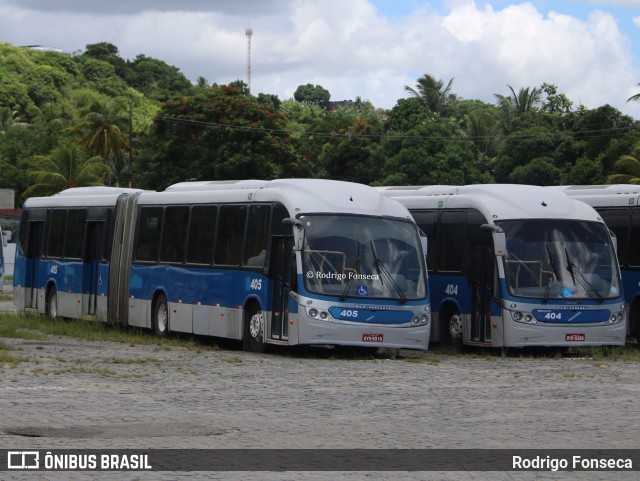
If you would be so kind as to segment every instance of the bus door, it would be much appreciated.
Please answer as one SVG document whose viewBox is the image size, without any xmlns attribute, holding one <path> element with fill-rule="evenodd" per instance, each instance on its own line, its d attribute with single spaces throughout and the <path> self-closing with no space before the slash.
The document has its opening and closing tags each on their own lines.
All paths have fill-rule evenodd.
<svg viewBox="0 0 640 481">
<path fill-rule="evenodd" d="M 104 222 L 89 221 L 87 225 L 86 243 L 84 251 L 83 268 L 83 314 L 92 316 L 96 314 L 99 277 L 99 262 L 100 254 L 103 250 L 104 232 L 105 226 Z"/>
<path fill-rule="evenodd" d="M 28 239 L 26 256 L 25 277 L 25 308 L 37 309 L 38 305 L 37 301 L 38 289 L 37 287 L 38 269 L 43 269 L 41 260 L 42 254 L 42 243 L 44 227 L 44 222 L 40 221 L 36 222 L 29 222 Z"/>
<path fill-rule="evenodd" d="M 277 340 L 284 340 L 288 339 L 288 321 L 287 317 L 289 294 L 293 289 L 293 283 L 295 280 L 295 265 L 293 253 L 293 238 L 290 236 L 274 236 L 272 242 L 271 257 L 269 267 L 271 273 L 270 277 L 273 284 L 271 326 L 270 338 Z"/>
<path fill-rule="evenodd" d="M 473 342 L 491 342 L 491 303 L 493 295 L 493 290 L 495 267 L 496 263 L 494 249 L 492 244 L 475 244 L 471 246 L 469 268 L 469 278 L 471 282 L 472 297 L 471 326 L 471 336 L 470 340 Z"/>
</svg>

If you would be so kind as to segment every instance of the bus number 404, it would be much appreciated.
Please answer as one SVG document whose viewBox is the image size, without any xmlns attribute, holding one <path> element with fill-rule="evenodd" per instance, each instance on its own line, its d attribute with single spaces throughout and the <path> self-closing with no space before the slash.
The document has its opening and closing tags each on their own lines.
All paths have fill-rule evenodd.
<svg viewBox="0 0 640 481">
<path fill-rule="evenodd" d="M 456 284 L 448 284 L 445 289 L 445 293 L 448 295 L 457 295 L 458 293 L 458 285 Z"/>
</svg>

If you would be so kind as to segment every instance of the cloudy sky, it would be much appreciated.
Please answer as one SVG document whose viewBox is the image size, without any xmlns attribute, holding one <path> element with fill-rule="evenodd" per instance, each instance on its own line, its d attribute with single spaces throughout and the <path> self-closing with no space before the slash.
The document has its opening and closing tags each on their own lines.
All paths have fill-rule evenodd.
<svg viewBox="0 0 640 481">
<path fill-rule="evenodd" d="M 418 78 L 427 73 L 446 82 L 453 78 L 453 90 L 459 97 L 494 102 L 496 93 L 509 95 L 508 84 L 515 89 L 540 86 L 544 82 L 555 84 L 574 104 L 594 108 L 608 103 L 640 120 L 640 102 L 625 102 L 640 89 L 640 0 L 213 0 L 0 0 L 0 41 L 18 45 L 43 45 L 71 52 L 82 51 L 87 44 L 105 41 L 116 45 L 122 58 L 131 59 L 140 54 L 160 59 L 176 67 L 194 82 L 199 76 L 220 84 L 247 79 L 248 47 L 246 28 L 251 27 L 251 93 L 270 93 L 289 100 L 299 84 L 318 84 L 330 91 L 332 100 L 363 98 L 382 108 L 392 108 L 399 98 L 407 97 L 405 85 L 414 86 Z"/>
</svg>

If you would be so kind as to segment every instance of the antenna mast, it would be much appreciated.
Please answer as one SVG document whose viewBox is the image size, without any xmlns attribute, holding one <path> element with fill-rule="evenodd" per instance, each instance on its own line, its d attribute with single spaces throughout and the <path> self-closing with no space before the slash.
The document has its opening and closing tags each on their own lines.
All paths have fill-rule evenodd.
<svg viewBox="0 0 640 481">
<path fill-rule="evenodd" d="M 246 30 L 247 44 L 247 63 L 246 70 L 247 82 L 247 86 L 250 93 L 251 88 L 251 39 L 253 32 L 249 26 Z"/>
</svg>

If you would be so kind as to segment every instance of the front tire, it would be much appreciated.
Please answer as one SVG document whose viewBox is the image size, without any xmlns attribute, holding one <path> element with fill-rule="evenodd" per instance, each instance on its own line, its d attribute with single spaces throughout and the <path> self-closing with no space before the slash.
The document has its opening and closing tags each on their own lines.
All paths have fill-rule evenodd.
<svg viewBox="0 0 640 481">
<path fill-rule="evenodd" d="M 461 348 L 463 344 L 463 325 L 462 316 L 456 309 L 444 316 L 445 317 L 441 320 L 440 329 L 441 344 L 448 347 Z"/>
<path fill-rule="evenodd" d="M 57 295 L 57 291 L 55 287 L 51 287 L 47 293 L 46 306 L 46 314 L 48 318 L 54 319 L 58 317 L 58 308 Z"/>
<path fill-rule="evenodd" d="M 267 346 L 265 342 L 265 331 L 264 312 L 258 307 L 253 307 L 246 316 L 245 327 L 245 332 L 243 344 L 244 350 L 259 353 L 265 352 Z"/>
<path fill-rule="evenodd" d="M 153 323 L 154 331 L 157 336 L 162 337 L 166 337 L 169 331 L 169 313 L 167 301 L 165 295 L 160 295 L 157 300 L 155 305 Z"/>
</svg>

